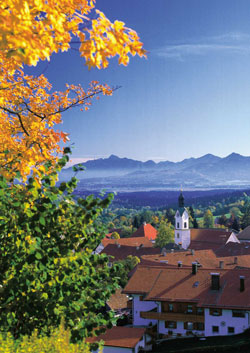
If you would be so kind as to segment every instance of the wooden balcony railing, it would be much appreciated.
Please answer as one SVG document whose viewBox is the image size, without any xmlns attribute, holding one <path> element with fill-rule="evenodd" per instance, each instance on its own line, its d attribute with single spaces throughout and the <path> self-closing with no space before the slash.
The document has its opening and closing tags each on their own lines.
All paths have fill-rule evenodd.
<svg viewBox="0 0 250 353">
<path fill-rule="evenodd" d="M 142 311 L 144 312 L 140 312 L 140 317 L 146 319 L 158 320 L 169 321 L 174 321 L 193 322 L 199 322 L 204 323 L 204 316 L 200 315 L 189 314 L 183 313 L 172 313 L 174 312 L 168 313 L 164 312 L 160 313 L 152 311 L 146 311 L 148 312 Z"/>
</svg>

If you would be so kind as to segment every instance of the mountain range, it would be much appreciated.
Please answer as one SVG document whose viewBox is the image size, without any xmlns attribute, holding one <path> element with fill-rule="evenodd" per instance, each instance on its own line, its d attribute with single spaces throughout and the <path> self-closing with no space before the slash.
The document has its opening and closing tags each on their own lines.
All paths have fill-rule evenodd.
<svg viewBox="0 0 250 353">
<path fill-rule="evenodd" d="M 112 190 L 126 191 L 133 190 L 146 190 L 169 189 L 180 188 L 181 184 L 185 189 L 216 188 L 238 188 L 250 186 L 250 157 L 246 157 L 236 153 L 233 153 L 223 158 L 211 154 L 207 154 L 198 158 L 189 158 L 179 162 L 164 161 L 157 163 L 151 160 L 144 162 L 127 158 L 120 158 L 112 154 L 109 158 L 90 160 L 84 163 L 86 171 L 77 176 L 88 189 L 99 189 L 104 188 Z M 60 179 L 67 179 L 73 175 L 72 168 L 62 170 Z"/>
</svg>

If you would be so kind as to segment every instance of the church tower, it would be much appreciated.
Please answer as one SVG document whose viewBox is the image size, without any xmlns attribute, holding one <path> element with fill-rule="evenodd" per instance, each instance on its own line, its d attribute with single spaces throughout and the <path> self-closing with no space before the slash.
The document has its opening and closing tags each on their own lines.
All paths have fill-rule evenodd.
<svg viewBox="0 0 250 353">
<path fill-rule="evenodd" d="M 189 215 L 187 210 L 184 206 L 184 198 L 181 190 L 178 200 L 178 208 L 175 215 L 175 244 L 180 245 L 183 249 L 187 249 L 190 244 L 191 239 L 190 238 L 189 219 Z"/>
</svg>

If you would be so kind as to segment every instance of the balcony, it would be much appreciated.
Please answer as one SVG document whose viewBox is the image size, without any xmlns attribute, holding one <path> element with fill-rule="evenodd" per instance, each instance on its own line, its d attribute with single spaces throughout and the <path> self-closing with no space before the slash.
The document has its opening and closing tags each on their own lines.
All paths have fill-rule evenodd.
<svg viewBox="0 0 250 353">
<path fill-rule="evenodd" d="M 141 312 L 140 313 L 140 317 L 144 319 L 158 320 L 169 321 L 173 321 L 192 322 L 199 322 L 204 323 L 205 319 L 204 320 L 204 316 L 200 315 L 190 314 L 184 313 L 164 312 L 161 313 L 153 311 L 149 311 L 145 312 L 143 311 Z"/>
</svg>

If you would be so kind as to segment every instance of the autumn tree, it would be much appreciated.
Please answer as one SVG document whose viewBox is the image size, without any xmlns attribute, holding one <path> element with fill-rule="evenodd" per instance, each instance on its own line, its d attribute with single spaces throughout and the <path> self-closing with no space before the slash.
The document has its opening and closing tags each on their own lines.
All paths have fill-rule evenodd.
<svg viewBox="0 0 250 353">
<path fill-rule="evenodd" d="M 64 317 L 66 328 L 70 328 L 73 341 L 81 340 L 94 332 L 98 335 L 100 327 L 112 325 L 112 315 L 100 312 L 106 301 L 114 291 L 118 283 L 117 266 L 108 268 L 108 257 L 95 255 L 93 252 L 105 234 L 104 230 L 97 226 L 96 218 L 109 203 L 112 196 L 103 199 L 91 197 L 75 199 L 72 193 L 76 185 L 76 178 L 56 186 L 57 175 L 68 159 L 66 153 L 62 159 L 58 159 L 61 152 L 60 142 L 66 142 L 68 138 L 67 133 L 56 130 L 56 125 L 61 122 L 61 115 L 65 110 L 76 107 L 87 110 L 91 104 L 91 99 L 98 94 L 112 94 L 112 89 L 98 82 L 91 82 L 87 89 L 77 85 L 67 84 L 65 92 L 53 92 L 52 87 L 44 75 L 36 77 L 25 75 L 23 64 L 35 65 L 41 60 L 48 60 L 53 53 L 69 50 L 72 44 L 72 38 L 78 42 L 79 51 L 88 67 L 107 68 L 109 59 L 117 55 L 119 64 L 128 65 L 130 55 L 144 56 L 145 52 L 136 33 L 120 21 L 110 22 L 103 13 L 95 9 L 95 0 L 22 0 L 18 1 L 6 0 L 0 4 L 0 190 L 0 321 L 1 331 L 10 331 L 16 338 L 25 333 L 30 334 L 35 329 L 47 332 L 51 326 L 58 326 Z M 17 177 L 22 183 L 10 183 Z M 32 173 L 32 178 L 27 179 Z"/>
<path fill-rule="evenodd" d="M 106 68 L 108 64 L 108 59 L 117 55 L 119 59 L 119 64 L 128 65 L 130 54 L 144 56 L 145 52 L 136 32 L 126 27 L 124 23 L 120 21 L 110 22 L 103 13 L 95 9 L 95 0 L 63 0 L 59 1 L 51 0 L 36 0 L 22 1 L 6 0 L 0 4 L 0 148 L 0 172 L 10 179 L 17 170 L 24 178 L 32 172 L 39 171 L 46 160 L 51 160 L 54 164 L 60 151 L 59 142 L 67 140 L 67 133 L 55 130 L 55 125 L 61 122 L 61 114 L 67 109 L 81 105 L 87 110 L 91 102 L 91 98 L 98 93 L 111 94 L 112 90 L 105 85 L 101 85 L 97 82 L 92 82 L 87 90 L 78 85 L 67 85 L 65 92 L 51 92 L 51 86 L 46 78 L 42 75 L 35 77 L 25 75 L 22 66 L 23 64 L 36 65 L 39 60 L 49 60 L 51 55 L 60 51 L 66 51 L 70 49 L 74 36 L 74 42 L 78 42 L 79 52 L 84 59 L 88 67 Z"/>
</svg>

